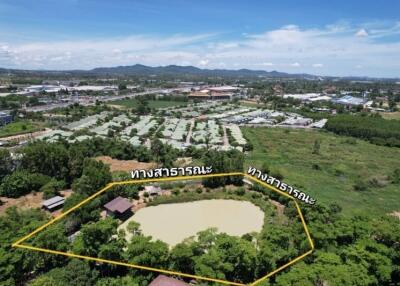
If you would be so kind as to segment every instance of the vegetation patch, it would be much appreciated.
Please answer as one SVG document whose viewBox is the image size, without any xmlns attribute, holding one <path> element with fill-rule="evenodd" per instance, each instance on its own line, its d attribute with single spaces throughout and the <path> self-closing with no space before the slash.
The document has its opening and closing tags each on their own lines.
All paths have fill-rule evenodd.
<svg viewBox="0 0 400 286">
<path fill-rule="evenodd" d="M 0 127 L 0 137 L 5 137 L 22 134 L 35 132 L 41 130 L 40 126 L 30 121 L 17 121 L 4 126 Z"/>
<path fill-rule="evenodd" d="M 400 190 L 395 170 L 398 169 L 398 158 L 400 158 L 400 149 L 374 145 L 358 139 L 356 144 L 349 144 L 345 137 L 328 133 L 303 130 L 293 130 L 289 133 L 279 128 L 245 128 L 241 130 L 253 143 L 254 149 L 246 158 L 247 164 L 260 168 L 266 163 L 271 170 L 279 170 L 284 176 L 285 181 L 317 198 L 322 203 L 337 202 L 346 214 L 384 214 L 400 209 Z M 366 191 L 359 191 L 358 187 L 353 187 L 361 182 L 368 187 L 361 189 Z M 319 142 L 319 154 L 315 154 L 315 142 Z M 369 182 L 375 177 L 374 183 Z M 387 175 L 392 180 L 387 180 Z"/>
</svg>

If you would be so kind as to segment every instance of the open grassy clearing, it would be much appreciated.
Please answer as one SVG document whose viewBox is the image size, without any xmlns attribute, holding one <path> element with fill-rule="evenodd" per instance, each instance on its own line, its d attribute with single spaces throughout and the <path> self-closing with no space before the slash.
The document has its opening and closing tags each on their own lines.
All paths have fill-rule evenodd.
<svg viewBox="0 0 400 286">
<path fill-rule="evenodd" d="M 176 106 L 183 106 L 187 105 L 187 102 L 178 101 L 156 100 L 149 100 L 147 105 L 151 108 L 156 108 L 154 109 L 160 108 L 164 108 Z M 129 108 L 134 108 L 138 107 L 139 101 L 135 99 L 124 99 L 122 100 L 112 101 L 111 104 L 116 105 L 120 105 Z"/>
<path fill-rule="evenodd" d="M 0 137 L 4 137 L 21 134 L 35 132 L 41 130 L 40 126 L 29 121 L 18 121 L 9 124 L 5 126 L 0 127 Z"/>
<path fill-rule="evenodd" d="M 319 202 L 330 203 L 335 202 L 342 206 L 344 214 L 370 213 L 385 214 L 400 210 L 400 186 L 392 184 L 386 178 L 390 176 L 395 168 L 399 168 L 400 148 L 393 148 L 374 145 L 363 141 L 336 135 L 330 133 L 311 130 L 291 130 L 276 128 L 241 128 L 245 135 L 254 144 L 254 149 L 246 158 L 246 165 L 261 167 L 265 161 L 274 172 L 279 171 L 284 177 L 284 181 L 314 196 Z M 369 184 L 369 189 L 365 191 L 354 191 L 354 185 L 361 181 L 367 183 L 374 178 L 385 186 L 379 187 Z M 314 143 L 317 138 L 321 142 L 319 155 L 312 153 Z"/>
</svg>

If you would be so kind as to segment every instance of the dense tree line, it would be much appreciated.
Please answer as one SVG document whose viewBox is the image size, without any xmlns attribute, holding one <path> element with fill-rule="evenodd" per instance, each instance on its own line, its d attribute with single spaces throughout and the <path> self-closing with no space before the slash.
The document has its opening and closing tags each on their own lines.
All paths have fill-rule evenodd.
<svg viewBox="0 0 400 286">
<path fill-rule="evenodd" d="M 244 166 L 244 157 L 243 153 L 237 150 L 224 151 L 208 150 L 203 157 L 203 161 L 206 166 L 213 166 L 213 173 L 222 173 L 243 172 Z M 231 184 L 238 186 L 243 185 L 242 176 L 225 176 L 223 177 L 208 178 L 203 180 L 203 184 L 207 187 L 211 187 L 214 188 Z"/>
<path fill-rule="evenodd" d="M 138 231 L 137 226 L 127 229 L 134 235 L 128 243 L 124 238 L 126 233 L 117 231 L 117 222 L 110 218 L 102 220 L 93 220 L 82 225 L 80 233 L 72 243 L 67 238 L 67 222 L 61 222 L 40 233 L 29 242 L 34 245 L 62 251 L 71 251 L 78 254 L 89 255 L 159 268 L 166 268 L 178 271 L 244 283 L 249 283 L 282 265 L 309 249 L 302 227 L 299 223 L 295 208 L 289 203 L 285 202 L 284 220 L 279 223 L 271 223 L 260 233 L 247 234 L 242 237 L 234 237 L 219 233 L 212 229 L 200 232 L 197 239 L 187 239 L 170 249 L 164 242 L 154 240 Z M 342 215 L 341 210 L 336 204 L 326 205 L 319 204 L 312 207 L 303 206 L 303 211 L 316 246 L 314 253 L 268 280 L 261 285 L 396 285 L 400 280 L 400 227 L 395 218 L 366 216 L 350 218 Z M 44 222 L 46 216 L 40 211 L 19 211 L 10 208 L 4 216 L 0 217 L 0 226 L 2 230 L 0 234 L 0 265 L 1 285 L 17 285 L 28 282 L 31 286 L 46 285 L 147 285 L 157 274 L 151 272 L 104 264 L 97 264 L 46 254 L 10 248 L 10 243 Z M 211 285 L 201 281 L 199 285 Z"/>
<path fill-rule="evenodd" d="M 136 159 L 140 161 L 155 161 L 170 168 L 180 153 L 171 147 L 162 143 L 158 140 L 154 140 L 151 151 L 143 146 L 134 147 L 129 143 L 111 138 L 106 139 L 100 138 L 93 138 L 82 142 L 70 143 L 65 141 L 53 143 L 38 141 L 33 142 L 22 148 L 13 160 L 8 150 L 0 150 L 0 195 L 11 197 L 18 197 L 33 191 L 38 191 L 43 187 L 42 191 L 46 190 L 49 195 L 54 194 L 60 191 L 60 186 L 68 187 L 72 185 L 77 185 L 81 189 L 99 189 L 102 185 L 90 181 L 100 174 L 99 169 L 102 163 L 87 159 L 98 156 L 107 155 L 115 159 L 126 160 Z M 97 165 L 98 169 L 89 174 L 85 174 L 85 170 L 91 170 L 90 164 Z M 89 191 L 81 192 L 87 194 Z"/>
<path fill-rule="evenodd" d="M 326 129 L 335 133 L 342 135 L 351 136 L 367 140 L 375 144 L 396 147 L 400 147 L 400 121 L 396 120 L 386 120 L 378 116 L 343 115 L 339 115 L 334 117 L 329 118 L 325 126 Z"/>
</svg>

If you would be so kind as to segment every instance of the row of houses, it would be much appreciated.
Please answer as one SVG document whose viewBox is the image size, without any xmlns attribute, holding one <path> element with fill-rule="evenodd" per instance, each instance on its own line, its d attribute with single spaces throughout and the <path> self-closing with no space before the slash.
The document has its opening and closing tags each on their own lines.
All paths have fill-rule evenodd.
<svg viewBox="0 0 400 286">
<path fill-rule="evenodd" d="M 0 111 L 0 126 L 4 126 L 12 122 L 13 121 L 13 117 L 9 113 L 3 112 Z"/>
</svg>

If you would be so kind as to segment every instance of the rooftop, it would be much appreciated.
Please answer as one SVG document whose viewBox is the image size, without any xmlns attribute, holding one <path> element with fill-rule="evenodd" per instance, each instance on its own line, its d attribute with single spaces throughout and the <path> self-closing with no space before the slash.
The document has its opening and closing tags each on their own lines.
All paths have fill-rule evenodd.
<svg viewBox="0 0 400 286">
<path fill-rule="evenodd" d="M 63 204 L 64 204 L 65 200 L 63 197 L 59 196 L 56 196 L 52 198 L 47 200 L 42 203 L 42 206 L 47 208 L 50 209 L 57 207 Z"/>
<path fill-rule="evenodd" d="M 119 196 L 120 197 L 118 197 L 104 205 L 104 209 L 105 208 L 109 211 L 113 212 L 113 213 L 117 212 L 122 214 L 123 213 L 130 209 L 133 205 L 130 203 L 128 199 L 124 198 Z"/>
<path fill-rule="evenodd" d="M 187 286 L 190 285 L 180 280 L 165 276 L 166 275 L 160 275 L 150 283 L 149 286 Z"/>
</svg>

